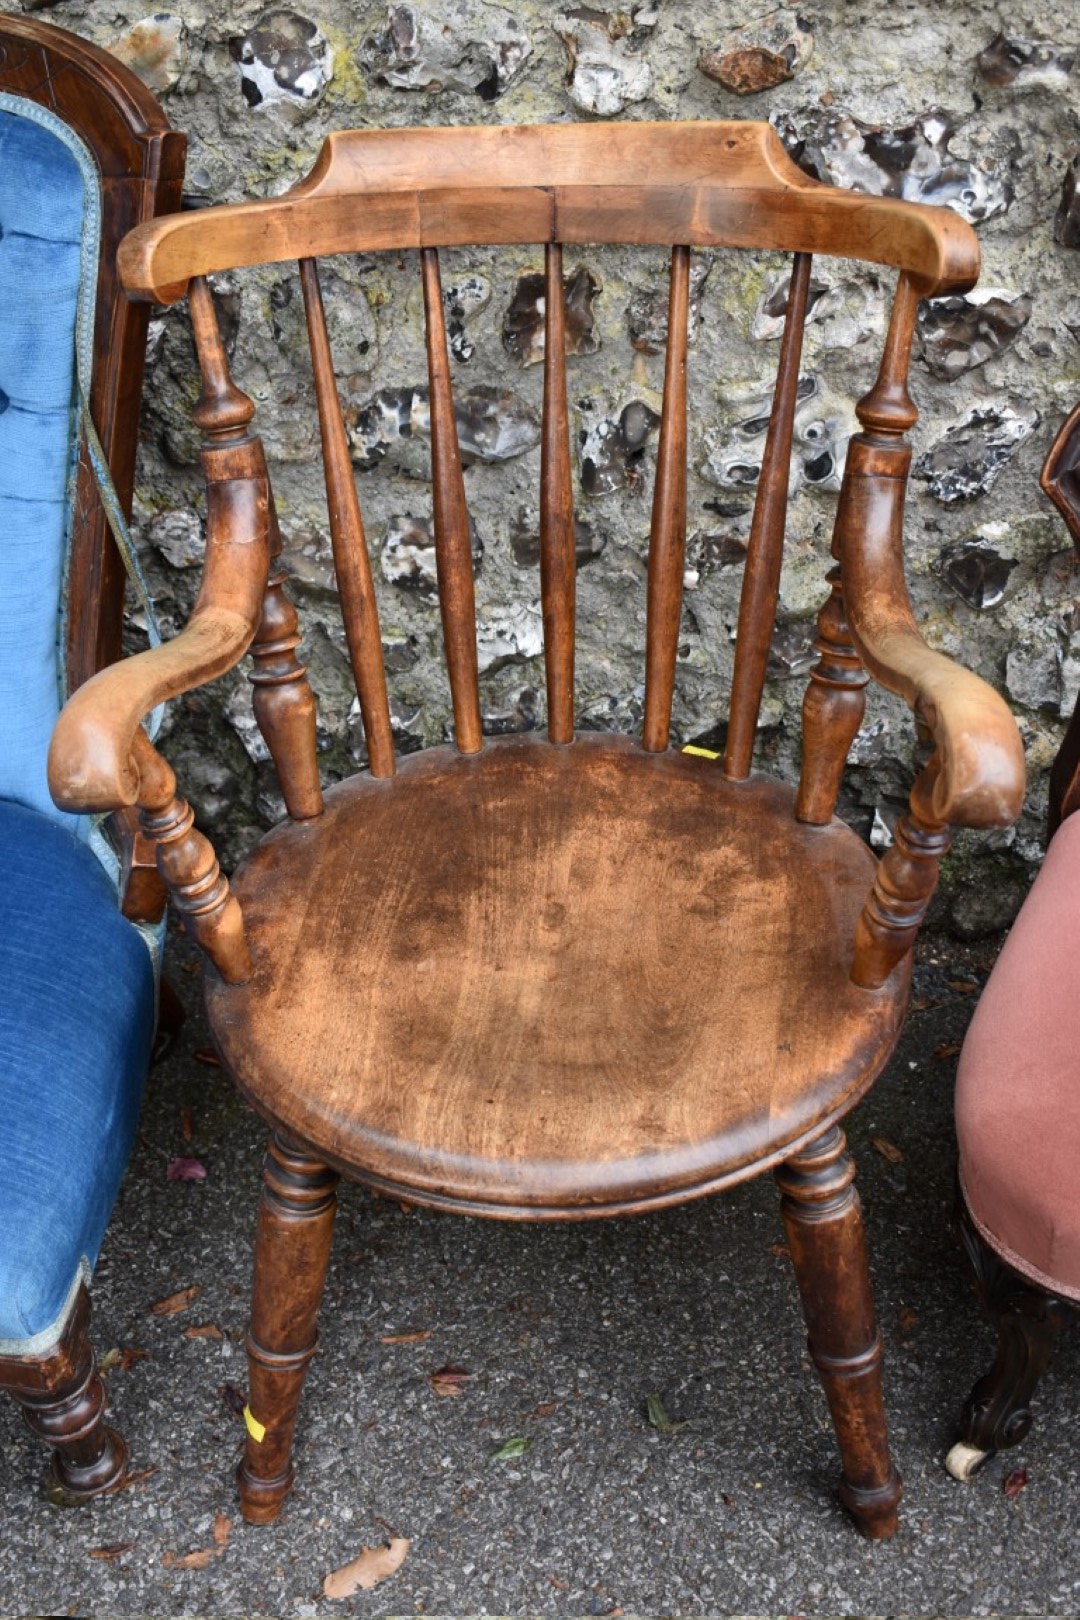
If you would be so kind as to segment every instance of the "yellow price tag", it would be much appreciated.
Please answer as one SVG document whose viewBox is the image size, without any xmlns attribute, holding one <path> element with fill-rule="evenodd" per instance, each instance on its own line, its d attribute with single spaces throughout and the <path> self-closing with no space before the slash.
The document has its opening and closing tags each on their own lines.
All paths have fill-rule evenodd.
<svg viewBox="0 0 1080 1620">
<path fill-rule="evenodd" d="M 249 1406 L 245 1405 L 243 1415 L 247 1430 L 256 1443 L 262 1443 L 265 1437 L 266 1431 L 265 1425 L 259 1422 L 252 1413 Z"/>
<path fill-rule="evenodd" d="M 720 758 L 720 753 L 692 745 L 687 745 L 682 748 L 681 753 L 701 757 L 713 760 Z"/>
</svg>

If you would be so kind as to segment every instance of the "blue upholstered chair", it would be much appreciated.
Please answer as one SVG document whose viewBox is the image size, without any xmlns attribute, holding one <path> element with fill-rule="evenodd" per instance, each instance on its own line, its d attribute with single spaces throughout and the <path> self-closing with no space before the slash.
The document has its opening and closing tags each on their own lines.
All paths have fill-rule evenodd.
<svg viewBox="0 0 1080 1620">
<path fill-rule="evenodd" d="M 53 1445 L 58 1493 L 77 1499 L 114 1487 L 123 1479 L 127 1449 L 104 1421 L 105 1396 L 90 1344 L 87 1286 L 131 1147 L 153 1034 L 163 901 L 124 824 L 112 829 L 56 810 L 45 783 L 50 732 L 66 692 L 119 655 L 125 573 L 105 508 L 130 508 L 147 314 L 120 294 L 114 267 L 116 243 L 131 225 L 178 204 L 185 145 L 141 83 L 108 54 L 52 26 L 0 16 L 0 846 L 4 851 L 4 882 L 0 889 L 0 1381 L 23 1407 L 32 1428 Z"/>
</svg>

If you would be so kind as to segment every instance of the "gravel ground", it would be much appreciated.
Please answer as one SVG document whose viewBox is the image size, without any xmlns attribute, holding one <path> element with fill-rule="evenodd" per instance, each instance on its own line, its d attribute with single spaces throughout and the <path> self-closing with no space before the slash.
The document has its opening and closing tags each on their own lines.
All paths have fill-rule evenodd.
<svg viewBox="0 0 1080 1620">
<path fill-rule="evenodd" d="M 297 1487 L 277 1527 L 250 1530 L 239 1519 L 231 1478 L 244 1430 L 232 1407 L 246 1383 L 242 1345 L 262 1133 L 221 1072 L 196 1056 L 208 1039 L 198 1013 L 152 1077 L 139 1141 L 95 1278 L 96 1348 L 138 1350 L 109 1373 L 113 1410 L 146 1477 L 109 1501 L 64 1513 L 43 1498 L 43 1457 L 9 1403 L 0 1404 L 0 1609 L 4 1615 L 161 1616 L 470 1615 L 1073 1615 L 1080 1611 L 1075 1391 L 1080 1339 L 1068 1341 L 1044 1387 L 1032 1437 L 965 1488 L 941 1467 L 963 1395 L 988 1362 L 991 1340 L 973 1298 L 950 1225 L 953 1173 L 951 1099 L 957 1048 L 992 953 L 930 940 L 924 947 L 908 1030 L 890 1070 L 848 1123 L 869 1223 L 879 1310 L 887 1345 L 886 1390 L 895 1453 L 907 1485 L 901 1533 L 887 1546 L 862 1542 L 835 1502 L 837 1461 L 823 1397 L 809 1365 L 771 1179 L 663 1214 L 589 1225 L 525 1228 L 412 1211 L 344 1187 L 324 1315 L 324 1347 L 310 1374 L 301 1415 Z M 320 1592 L 326 1572 L 395 1534 L 412 1542 L 402 1569 L 378 1590 L 333 1603 Z M 198 991 L 190 951 L 173 941 L 171 975 L 194 1012 Z M 209 1170 L 205 1183 L 168 1182 L 165 1167 L 178 1154 L 197 1155 Z M 437 1396 L 430 1375 L 450 1363 L 470 1371 L 459 1398 Z M 650 1392 L 686 1427 L 661 1435 L 645 1418 Z M 193 1284 L 199 1291 L 184 1312 L 151 1315 L 154 1301 Z M 522 1457 L 492 1461 L 496 1449 L 518 1435 L 531 1442 Z M 1007 1471 L 1026 1467 L 1028 1484 L 1015 1498 L 1001 1488 Z M 883 1156 L 870 1139 L 884 1138 L 903 1155 Z M 204 1567 L 184 1567 L 185 1556 L 207 1549 Z"/>
</svg>

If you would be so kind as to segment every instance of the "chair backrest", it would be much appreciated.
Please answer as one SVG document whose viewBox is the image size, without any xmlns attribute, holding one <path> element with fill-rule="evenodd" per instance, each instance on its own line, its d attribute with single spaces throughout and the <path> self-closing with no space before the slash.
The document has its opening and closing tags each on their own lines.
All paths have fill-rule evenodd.
<svg viewBox="0 0 1080 1620">
<path fill-rule="evenodd" d="M 185 144 L 139 79 L 108 53 L 54 27 L 11 16 L 0 18 L 0 688 L 0 794 L 75 826 L 48 795 L 45 766 L 50 735 L 65 694 L 119 655 L 125 578 L 80 435 L 79 370 L 89 382 L 89 405 L 125 511 L 130 512 L 148 310 L 124 298 L 115 267 L 116 244 L 130 227 L 179 204 Z"/>
<path fill-rule="evenodd" d="M 396 768 L 376 602 L 315 261 L 326 254 L 419 248 L 426 324 L 435 540 L 441 613 L 457 744 L 467 754 L 482 748 L 473 576 L 466 495 L 458 444 L 440 277 L 439 249 L 456 244 L 544 243 L 547 324 L 541 440 L 541 587 L 550 739 L 566 743 L 574 729 L 575 573 L 573 499 L 564 343 L 562 249 L 569 243 L 663 244 L 671 248 L 667 349 L 648 565 L 643 747 L 659 751 L 668 745 L 681 605 L 687 501 L 686 371 L 690 257 L 692 247 L 779 249 L 795 254 L 778 374 L 744 577 L 725 768 L 734 778 L 747 775 L 777 605 L 800 357 L 814 252 L 896 266 L 900 276 L 880 374 L 858 411 L 879 457 L 897 445 L 916 417 L 905 384 L 918 297 L 969 286 L 978 277 L 978 246 L 969 226 L 947 211 L 848 193 L 818 184 L 796 169 L 768 124 L 703 122 L 687 124 L 566 125 L 351 132 L 330 136 L 311 175 L 286 196 L 158 222 L 126 240 L 119 257 L 125 283 L 136 297 L 173 301 L 188 287 L 204 386 L 196 416 L 216 454 L 248 438 L 252 404 L 232 385 L 205 277 L 215 271 L 298 258 L 316 389 L 335 565 L 372 771 L 388 777 Z M 314 759 L 280 758 L 268 733 L 292 814 L 311 814 Z M 283 684 L 301 667 L 284 663 L 280 611 L 276 638 L 264 628 L 255 641 L 258 715 L 259 681 Z M 904 474 L 911 454 L 905 445 L 898 459 Z"/>
</svg>

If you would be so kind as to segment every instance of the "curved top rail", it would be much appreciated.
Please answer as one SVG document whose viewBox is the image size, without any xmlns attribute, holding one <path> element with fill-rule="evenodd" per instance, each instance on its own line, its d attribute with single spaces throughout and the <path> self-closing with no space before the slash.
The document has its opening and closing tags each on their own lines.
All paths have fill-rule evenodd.
<svg viewBox="0 0 1080 1620">
<path fill-rule="evenodd" d="M 897 267 L 911 274 L 920 296 L 967 288 L 978 278 L 979 246 L 972 228 L 950 210 L 844 191 L 813 180 L 794 165 L 771 125 L 754 121 L 415 128 L 330 134 L 310 174 L 282 197 L 215 208 L 138 227 L 121 246 L 119 262 L 125 287 L 133 297 L 172 303 L 193 276 L 244 266 L 345 252 L 451 245 L 625 242 L 773 249 L 848 257 Z"/>
</svg>

